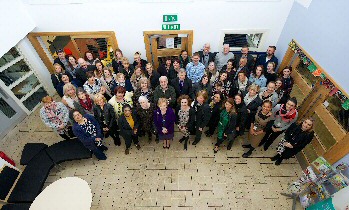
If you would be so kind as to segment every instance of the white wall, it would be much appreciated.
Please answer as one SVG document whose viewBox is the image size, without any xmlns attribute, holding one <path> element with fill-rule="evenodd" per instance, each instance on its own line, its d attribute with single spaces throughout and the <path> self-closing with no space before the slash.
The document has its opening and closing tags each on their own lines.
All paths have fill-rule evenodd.
<svg viewBox="0 0 349 210">
<path fill-rule="evenodd" d="M 37 26 L 34 31 L 38 32 L 79 31 L 115 31 L 119 47 L 127 57 L 132 58 L 135 51 L 140 51 L 145 59 L 145 48 L 143 36 L 143 30 L 161 30 L 162 18 L 162 14 L 177 13 L 182 30 L 194 30 L 194 42 L 193 51 L 201 50 L 202 45 L 206 42 L 210 42 L 212 51 L 218 51 L 223 43 L 220 43 L 221 30 L 248 29 L 268 29 L 269 31 L 267 38 L 264 42 L 265 46 L 276 44 L 288 14 L 293 4 L 293 0 L 267 1 L 254 1 L 250 2 L 246 1 L 202 1 L 196 0 L 173 3 L 161 3 L 161 1 L 153 3 L 142 1 L 115 1 L 101 0 L 96 3 L 91 3 L 85 0 L 55 1 L 58 4 L 52 3 L 39 4 L 37 0 L 22 0 L 31 16 L 34 20 Z M 80 2 L 80 4 L 67 4 L 67 2 Z"/>
<path fill-rule="evenodd" d="M 282 58 L 288 47 L 288 43 L 294 38 L 317 62 L 326 72 L 330 74 L 335 81 L 349 94 L 349 78 L 347 61 L 349 60 L 349 54 L 346 49 L 349 45 L 348 33 L 349 35 L 349 27 L 348 23 L 349 17 L 349 0 L 343 0 L 329 1 L 327 0 L 317 0 L 311 2 L 310 6 L 307 8 L 298 3 L 294 3 L 277 45 L 277 57 Z"/>
<path fill-rule="evenodd" d="M 24 37 L 31 31 L 34 29 L 35 25 L 34 21 L 28 13 L 27 9 L 24 7 L 23 3 L 17 0 L 13 0 L 9 1 L 1 1 L 0 11 L 0 15 L 1 19 L 0 24 L 1 31 L 0 36 L 0 57 L 4 55 L 10 49 L 14 46 Z"/>
</svg>

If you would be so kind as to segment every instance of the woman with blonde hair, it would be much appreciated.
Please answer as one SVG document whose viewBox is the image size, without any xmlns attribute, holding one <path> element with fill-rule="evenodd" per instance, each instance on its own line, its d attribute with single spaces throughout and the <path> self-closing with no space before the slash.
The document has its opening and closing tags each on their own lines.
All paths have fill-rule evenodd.
<svg viewBox="0 0 349 210">
<path fill-rule="evenodd" d="M 138 87 L 137 88 L 134 92 L 132 99 L 134 104 L 136 104 L 137 103 L 140 96 L 143 96 L 147 98 L 149 102 L 153 102 L 153 92 L 150 87 L 150 81 L 145 77 L 141 77 L 138 83 Z"/>
<path fill-rule="evenodd" d="M 194 109 L 195 113 L 195 130 L 196 128 L 195 135 L 195 139 L 192 145 L 196 145 L 201 139 L 201 137 L 203 130 L 208 124 L 211 117 L 211 113 L 212 113 L 211 109 L 208 103 L 207 104 L 208 98 L 208 93 L 204 90 L 202 90 L 197 93 L 195 101 L 192 102 L 191 107 Z"/>
<path fill-rule="evenodd" d="M 42 101 L 44 105 L 40 110 L 40 116 L 45 125 L 51 128 L 56 132 L 62 137 L 67 140 L 70 140 L 69 133 L 70 135 L 68 126 L 69 120 L 69 111 L 65 105 L 63 103 L 59 102 L 55 102 L 51 96 L 46 96 L 42 98 Z"/>
<path fill-rule="evenodd" d="M 115 145 L 120 146 L 121 144 L 117 124 L 116 117 L 113 106 L 108 103 L 107 102 L 105 97 L 101 94 L 96 94 L 94 100 L 95 104 L 93 107 L 93 112 L 96 119 L 97 120 L 106 136 L 110 135 L 113 139 Z"/>
<path fill-rule="evenodd" d="M 158 101 L 158 107 L 159 107 L 154 113 L 154 118 L 153 118 L 155 126 L 157 130 L 159 138 L 159 140 L 163 140 L 163 146 L 164 150 L 165 148 L 169 149 L 170 147 L 170 141 L 173 140 L 174 134 L 174 127 L 175 121 L 176 119 L 175 114 L 172 109 L 168 105 L 168 100 L 165 98 L 160 98 Z"/>
<path fill-rule="evenodd" d="M 159 81 L 160 75 L 158 72 L 154 70 L 153 65 L 151 63 L 147 63 L 146 65 L 146 69 L 145 76 L 149 79 L 151 86 L 151 87 L 153 90 L 159 85 Z"/>
<path fill-rule="evenodd" d="M 63 97 L 63 93 L 59 90 L 60 86 L 60 85 L 62 82 L 62 74 L 67 74 L 69 77 L 71 82 L 73 78 L 71 74 L 70 73 L 65 71 L 59 63 L 56 63 L 52 66 L 54 66 L 55 71 L 52 75 L 51 73 L 51 80 L 53 85 L 57 92 L 60 96 L 61 97 Z"/>
<path fill-rule="evenodd" d="M 74 102 L 78 102 L 78 98 L 76 92 L 76 87 L 74 85 L 67 83 L 69 84 L 65 84 L 63 87 L 64 96 L 62 98 L 62 103 L 67 106 L 70 110 L 72 110 L 76 108 Z"/>
<path fill-rule="evenodd" d="M 213 86 L 213 84 L 219 76 L 219 73 L 216 68 L 214 61 L 211 61 L 207 67 L 206 69 L 206 73 L 208 76 L 210 85 Z"/>
<path fill-rule="evenodd" d="M 135 51 L 134 58 L 133 67 L 136 69 L 138 67 L 142 69 L 143 70 L 145 70 L 146 64 L 149 63 L 145 60 L 141 58 L 141 53 L 137 51 L 136 53 Z"/>
<path fill-rule="evenodd" d="M 145 77 L 145 76 L 141 68 L 140 67 L 136 67 L 135 70 L 130 79 L 130 81 L 132 85 L 134 91 L 137 90 L 138 86 L 138 83 L 141 78 Z"/>
<path fill-rule="evenodd" d="M 122 66 L 119 67 L 119 73 L 123 73 L 125 77 L 125 80 L 130 80 L 130 79 L 134 72 L 134 66 L 132 65 L 130 65 L 130 63 L 128 59 L 129 58 L 123 57 L 122 60 Z"/>
<path fill-rule="evenodd" d="M 254 118 L 255 115 L 258 109 L 261 105 L 263 101 L 258 96 L 258 95 L 260 88 L 259 86 L 255 84 L 251 84 L 248 88 L 248 91 L 245 97 L 244 98 L 244 102 L 246 106 L 247 110 L 246 128 L 249 129 L 250 127 L 251 119 Z"/>
<path fill-rule="evenodd" d="M 130 81 L 125 79 L 125 75 L 122 73 L 117 73 L 116 76 L 115 87 L 113 88 L 113 92 L 114 91 L 116 87 L 121 86 L 125 88 L 127 92 L 132 92 L 133 90 L 132 85 Z"/>
<path fill-rule="evenodd" d="M 277 149 L 277 155 L 276 155 L 270 159 L 273 161 L 275 161 L 275 165 L 280 165 L 281 163 L 284 159 L 288 159 L 292 157 L 301 151 L 307 145 L 311 142 L 314 137 L 314 130 L 313 132 L 314 121 L 315 120 L 310 117 L 308 117 L 303 120 L 300 124 L 294 123 L 287 129 L 284 136 L 280 142 Z"/>
</svg>

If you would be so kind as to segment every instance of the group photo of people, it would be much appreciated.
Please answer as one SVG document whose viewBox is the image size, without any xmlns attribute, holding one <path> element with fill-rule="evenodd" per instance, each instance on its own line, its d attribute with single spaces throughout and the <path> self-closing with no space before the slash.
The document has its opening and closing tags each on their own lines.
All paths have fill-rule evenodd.
<svg viewBox="0 0 349 210">
<path fill-rule="evenodd" d="M 51 76 L 53 85 L 61 99 L 56 101 L 49 95 L 42 99 L 43 106 L 40 110 L 40 116 L 43 122 L 66 140 L 78 140 L 100 160 L 108 159 L 104 152 L 109 149 L 105 146 L 105 139 L 111 137 L 115 145 L 121 149 L 128 155 L 132 147 L 140 150 L 143 145 L 152 143 L 154 141 L 165 149 L 170 149 L 173 140 L 183 144 L 183 150 L 189 150 L 199 144 L 204 135 L 213 140 L 212 153 L 218 153 L 223 142 L 226 142 L 227 150 L 231 150 L 234 142 L 241 135 L 242 142 L 243 158 L 249 158 L 258 147 L 262 147 L 266 152 L 281 134 L 281 139 L 277 144 L 275 155 L 271 159 L 276 165 L 280 165 L 284 159 L 289 159 L 302 150 L 314 137 L 313 125 L 315 121 L 311 118 L 298 119 L 297 98 L 291 96 L 294 81 L 291 75 L 293 67 L 287 66 L 282 69 L 278 68 L 279 61 L 275 54 L 276 46 L 269 46 L 264 53 L 255 58 L 249 52 L 248 46 L 243 46 L 240 53 L 232 53 L 228 44 L 224 44 L 220 53 L 211 52 L 210 44 L 206 42 L 201 50 L 190 55 L 184 49 L 176 59 L 169 57 L 156 69 L 153 64 L 141 58 L 141 52 L 135 52 L 132 60 L 124 56 L 121 49 L 114 50 L 114 59 L 108 66 L 88 50 L 81 58 L 77 58 L 72 55 L 66 55 L 63 49 L 56 50 L 57 56 L 53 64 L 55 71 Z M 178 139 L 174 137 L 177 131 L 181 134 Z"/>
</svg>

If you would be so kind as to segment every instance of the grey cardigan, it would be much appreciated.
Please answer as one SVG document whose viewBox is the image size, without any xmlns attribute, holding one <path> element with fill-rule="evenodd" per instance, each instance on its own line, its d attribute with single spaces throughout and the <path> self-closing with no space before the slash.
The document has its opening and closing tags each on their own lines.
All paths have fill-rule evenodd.
<svg viewBox="0 0 349 210">
<path fill-rule="evenodd" d="M 279 100 L 278 95 L 275 91 L 266 99 L 263 100 L 262 96 L 263 94 L 267 89 L 267 87 L 264 87 L 260 89 L 259 96 L 262 100 L 262 101 L 269 100 L 272 102 L 273 107 L 275 107 L 277 104 Z"/>
</svg>

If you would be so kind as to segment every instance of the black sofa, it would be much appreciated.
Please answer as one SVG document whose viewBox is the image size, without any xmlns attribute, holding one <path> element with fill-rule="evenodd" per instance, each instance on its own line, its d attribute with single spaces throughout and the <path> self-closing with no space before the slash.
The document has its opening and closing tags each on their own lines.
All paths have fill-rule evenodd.
<svg viewBox="0 0 349 210">
<path fill-rule="evenodd" d="M 20 163 L 23 165 L 27 165 L 17 182 L 7 201 L 9 203 L 1 208 L 1 210 L 14 209 L 28 209 L 37 196 L 41 191 L 51 169 L 57 164 L 67 161 L 91 158 L 93 153 L 84 147 L 80 141 L 74 140 L 64 140 L 49 146 L 42 143 L 30 143 L 26 144 L 23 150 Z"/>
</svg>

